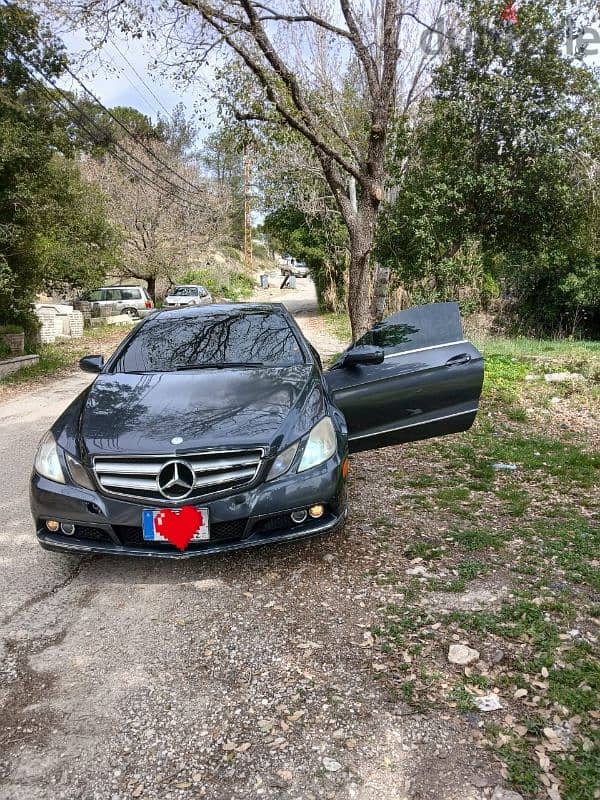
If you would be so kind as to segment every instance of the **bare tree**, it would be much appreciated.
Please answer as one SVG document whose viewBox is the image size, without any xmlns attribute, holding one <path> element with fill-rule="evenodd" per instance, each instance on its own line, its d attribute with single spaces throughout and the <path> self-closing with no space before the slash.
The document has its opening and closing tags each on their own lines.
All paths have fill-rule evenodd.
<svg viewBox="0 0 600 800">
<path fill-rule="evenodd" d="M 355 339 L 368 329 L 372 320 L 370 259 L 379 209 L 384 193 L 384 165 L 388 135 L 396 113 L 406 115 L 426 77 L 429 56 L 418 49 L 419 24 L 436 18 L 435 0 L 166 0 L 158 5 L 133 0 L 47 0 L 96 32 L 96 45 L 107 39 L 116 24 L 133 36 L 150 32 L 154 42 L 163 37 L 164 49 L 159 59 L 182 79 L 196 80 L 202 65 L 223 66 L 217 59 L 224 49 L 233 54 L 251 80 L 250 91 L 243 95 L 235 84 L 229 87 L 237 118 L 251 124 L 280 125 L 305 138 L 332 193 L 348 231 L 350 255 L 348 305 Z M 352 122 L 348 124 L 346 110 L 353 104 Z"/>
<path fill-rule="evenodd" d="M 153 162 L 152 172 L 144 170 L 140 163 L 147 163 L 148 156 L 141 147 L 129 142 L 127 148 L 129 156 L 107 154 L 101 159 L 86 158 L 81 165 L 81 171 L 88 179 L 100 188 L 107 197 L 110 217 L 121 232 L 123 243 L 122 275 L 147 281 L 149 294 L 155 299 L 158 284 L 172 282 L 179 271 L 184 271 L 194 256 L 223 233 L 227 215 L 228 199 L 221 190 L 207 184 L 203 193 L 190 191 L 183 181 L 199 184 L 198 172 L 174 156 L 167 146 L 153 145 L 162 162 Z"/>
</svg>

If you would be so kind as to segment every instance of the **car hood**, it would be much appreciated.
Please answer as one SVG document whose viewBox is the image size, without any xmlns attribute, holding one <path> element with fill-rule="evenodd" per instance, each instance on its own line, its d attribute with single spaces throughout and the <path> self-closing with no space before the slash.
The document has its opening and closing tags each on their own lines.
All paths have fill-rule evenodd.
<svg viewBox="0 0 600 800">
<path fill-rule="evenodd" d="M 122 373 L 100 375 L 91 387 L 81 409 L 79 424 L 79 447 L 92 455 L 112 453 L 131 454 L 182 454 L 204 448 L 221 447 L 243 448 L 260 446 L 277 449 L 301 436 L 325 413 L 325 399 L 319 374 L 314 366 L 308 364 L 282 368 L 225 369 L 137 375 Z M 181 436 L 182 443 L 174 445 L 171 440 Z"/>
</svg>

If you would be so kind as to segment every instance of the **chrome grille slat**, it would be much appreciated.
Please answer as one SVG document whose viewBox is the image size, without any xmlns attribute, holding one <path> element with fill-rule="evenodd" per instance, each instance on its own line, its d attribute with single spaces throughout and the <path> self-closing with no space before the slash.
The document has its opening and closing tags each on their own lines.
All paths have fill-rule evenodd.
<svg viewBox="0 0 600 800">
<path fill-rule="evenodd" d="M 101 474 L 107 473 L 112 474 L 150 475 L 157 476 L 160 470 L 162 465 L 161 461 L 154 464 L 144 463 L 106 462 L 99 462 L 96 466 L 96 473 Z"/>
<path fill-rule="evenodd" d="M 258 449 L 243 451 L 221 451 L 199 452 L 189 454 L 122 456 L 97 456 L 92 460 L 97 481 L 104 492 L 110 495 L 156 501 L 167 504 L 187 503 L 203 495 L 239 490 L 254 481 L 261 467 L 264 450 Z M 158 480 L 161 470 L 172 461 L 181 461 L 190 466 L 194 474 L 193 490 L 180 501 L 174 498 L 168 498 L 160 492 Z"/>
<path fill-rule="evenodd" d="M 142 489 L 146 491 L 158 488 L 157 486 L 156 480 L 141 478 L 114 476 L 101 475 L 99 479 L 102 486 L 109 487 L 116 487 Z"/>
<path fill-rule="evenodd" d="M 195 487 L 201 487 L 220 484 L 233 483 L 237 482 L 243 478 L 247 478 L 254 475 L 256 468 L 252 468 L 243 470 L 231 471 L 219 476 L 212 476 L 201 479 L 196 479 L 195 483 Z"/>
<path fill-rule="evenodd" d="M 256 467 L 261 458 L 251 457 L 238 457 L 240 458 L 214 459 L 207 459 L 204 461 L 188 461 L 195 472 L 206 472 L 213 471 L 241 466 L 245 466 L 250 465 Z"/>
</svg>

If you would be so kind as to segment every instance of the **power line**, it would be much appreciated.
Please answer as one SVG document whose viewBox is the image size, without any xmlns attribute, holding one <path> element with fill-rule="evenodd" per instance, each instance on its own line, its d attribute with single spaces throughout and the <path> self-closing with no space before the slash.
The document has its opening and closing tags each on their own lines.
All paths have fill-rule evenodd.
<svg viewBox="0 0 600 800">
<path fill-rule="evenodd" d="M 126 55 L 122 52 L 115 42 L 111 41 L 110 44 L 129 66 L 133 72 L 154 99 L 172 121 L 175 121 L 172 113 L 168 111 L 161 101 L 144 79 L 138 72 L 133 64 L 129 60 Z"/>
<path fill-rule="evenodd" d="M 148 185 L 157 190 L 158 194 L 176 203 L 186 210 L 199 211 L 199 208 L 188 203 L 177 195 L 167 194 L 165 189 L 139 170 L 113 150 L 108 147 L 112 157 L 120 163 L 128 170 Z M 64 113 L 66 110 L 59 100 L 57 100 L 43 83 L 29 72 L 30 78 L 43 92 L 53 105 Z M 84 131 L 89 137 L 92 143 L 95 139 L 95 133 L 85 126 L 82 122 L 71 117 L 71 121 L 80 129 Z M 130 158 L 134 158 L 139 163 L 147 170 L 147 166 L 133 155 L 127 150 L 117 143 L 112 143 L 117 147 L 127 154 Z M 69 102 L 93 124 L 95 128 L 103 133 L 106 133 L 88 116 L 66 97 Z"/>
<path fill-rule="evenodd" d="M 146 170 L 173 189 L 177 192 L 185 192 L 191 195 L 192 193 L 184 187 L 179 186 L 160 173 L 153 169 L 147 164 L 135 155 L 125 148 L 123 144 L 117 141 L 112 141 L 111 144 L 119 149 Z M 94 128 L 110 141 L 110 132 L 103 128 L 78 105 L 53 81 L 49 77 L 44 76 L 46 81 L 59 93 L 61 97 L 83 117 Z M 40 80 L 31 74 L 30 70 L 27 71 L 31 79 L 43 85 Z M 154 184 L 164 195 L 165 189 L 157 184 Z M 39 74 L 43 75 L 42 72 L 28 61 L 28 62 Z M 77 127 L 82 127 L 75 119 L 71 119 Z M 199 207 L 189 204 L 193 209 L 200 210 Z M 90 135 L 89 130 L 85 130 L 87 134 Z M 91 140 L 93 140 L 93 133 Z"/>
<path fill-rule="evenodd" d="M 73 71 L 66 65 L 65 70 L 77 83 L 97 104 L 101 108 L 133 139 L 135 139 L 133 132 L 109 109 L 104 106 L 96 95 L 89 89 L 85 85 Z M 201 194 L 205 193 L 203 189 L 190 181 L 180 174 L 164 161 L 153 151 L 146 145 L 142 142 L 139 142 L 140 146 L 167 169 L 194 189 L 196 193 Z"/>
<path fill-rule="evenodd" d="M 157 161 L 166 169 L 193 189 L 195 194 L 206 195 L 206 191 L 202 188 L 179 173 L 157 155 L 154 151 L 141 141 L 137 141 L 134 133 L 115 115 L 106 107 L 102 103 L 96 95 L 89 89 L 85 85 L 77 75 L 72 71 L 68 65 L 64 65 L 64 69 L 109 117 L 126 132 L 126 134 L 153 158 Z M 20 48 L 15 48 L 23 60 L 53 86 L 58 91 L 62 93 L 59 87 L 32 62 L 26 56 Z M 5 8 L 11 8 L 11 3 L 7 0 L 1 0 L 2 4 Z M 166 178 L 158 173 L 154 173 L 166 182 L 169 182 Z M 44 45 L 38 34 L 37 37 L 38 43 Z M 64 97 L 70 101 L 68 97 Z M 81 109 L 77 109 L 82 113 Z M 186 190 L 191 194 L 190 190 Z"/>
<path fill-rule="evenodd" d="M 155 109 L 153 105 L 139 88 L 129 76 L 125 68 L 119 67 L 119 74 L 122 74 L 138 97 L 149 111 L 151 114 L 155 113 Z M 116 50 L 115 52 L 115 61 L 116 59 Z"/>
</svg>

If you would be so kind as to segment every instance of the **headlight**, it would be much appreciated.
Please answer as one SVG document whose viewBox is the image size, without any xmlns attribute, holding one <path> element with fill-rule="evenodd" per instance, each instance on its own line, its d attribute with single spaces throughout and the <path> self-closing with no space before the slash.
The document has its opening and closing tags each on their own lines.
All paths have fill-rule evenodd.
<svg viewBox="0 0 600 800">
<path fill-rule="evenodd" d="M 65 477 L 61 465 L 58 451 L 58 447 L 51 432 L 49 430 L 40 442 L 34 463 L 34 468 L 37 473 L 50 480 L 60 483 L 65 483 Z"/>
<path fill-rule="evenodd" d="M 278 454 L 271 468 L 267 477 L 267 481 L 272 480 L 284 474 L 289 469 L 298 448 L 298 444 L 297 442 Z"/>
<path fill-rule="evenodd" d="M 310 433 L 297 471 L 301 472 L 309 469 L 322 463 L 328 459 L 336 452 L 337 446 L 337 440 L 335 430 L 332 422 L 329 417 L 325 417 L 314 426 Z"/>
<path fill-rule="evenodd" d="M 83 466 L 79 461 L 69 454 L 65 452 L 65 457 L 70 475 L 74 483 L 85 488 L 93 491 L 95 488 L 87 472 Z"/>
</svg>

